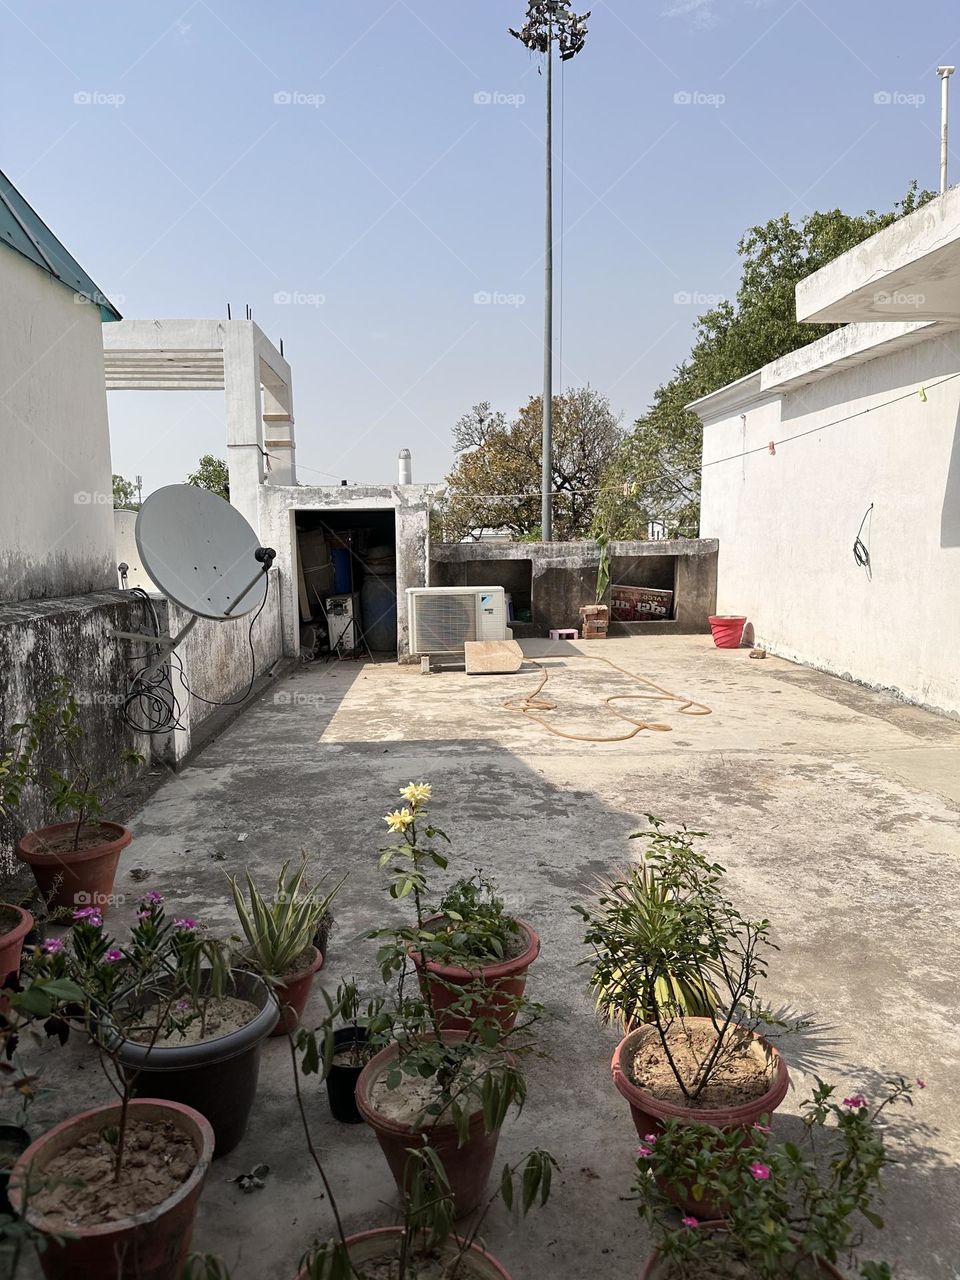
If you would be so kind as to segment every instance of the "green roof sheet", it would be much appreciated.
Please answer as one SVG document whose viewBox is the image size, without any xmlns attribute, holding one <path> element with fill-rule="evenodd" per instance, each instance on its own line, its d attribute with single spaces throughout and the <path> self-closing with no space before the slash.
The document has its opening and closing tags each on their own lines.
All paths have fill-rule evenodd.
<svg viewBox="0 0 960 1280">
<path fill-rule="evenodd" d="M 4 174 L 0 170 L 0 244 L 5 244 L 30 260 L 75 293 L 98 305 L 103 322 L 121 320 L 121 315 L 46 225 Z"/>
</svg>

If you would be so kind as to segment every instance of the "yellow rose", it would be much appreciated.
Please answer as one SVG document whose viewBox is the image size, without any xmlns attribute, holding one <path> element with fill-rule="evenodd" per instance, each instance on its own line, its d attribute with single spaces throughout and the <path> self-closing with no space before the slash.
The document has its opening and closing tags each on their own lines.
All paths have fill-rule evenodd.
<svg viewBox="0 0 960 1280">
<path fill-rule="evenodd" d="M 404 808 L 395 810 L 384 817 L 384 821 L 388 824 L 389 829 L 393 832 L 402 832 L 414 822 L 414 815 L 408 808 Z"/>
<path fill-rule="evenodd" d="M 431 785 L 426 783 L 411 783 L 400 790 L 401 797 L 407 800 L 410 805 L 416 806 L 424 803 L 431 798 L 432 790 Z"/>
</svg>

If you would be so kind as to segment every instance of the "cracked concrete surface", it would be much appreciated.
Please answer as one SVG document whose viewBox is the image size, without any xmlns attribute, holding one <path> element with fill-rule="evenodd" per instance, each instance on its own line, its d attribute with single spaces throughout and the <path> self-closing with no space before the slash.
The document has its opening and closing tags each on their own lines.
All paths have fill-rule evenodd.
<svg viewBox="0 0 960 1280">
<path fill-rule="evenodd" d="M 269 691 L 131 820 L 135 838 L 121 865 L 116 889 L 136 897 L 131 867 L 147 868 L 172 905 L 226 933 L 234 927 L 223 874 L 248 867 L 264 881 L 303 846 L 331 868 L 349 870 L 322 983 L 353 974 L 376 986 L 371 928 L 402 915 L 385 894 L 375 858 L 385 831 L 381 817 L 406 781 L 426 779 L 434 785 L 434 817 L 453 836 L 453 873 L 481 866 L 501 883 L 511 909 L 537 926 L 544 946 L 528 987 L 553 1015 L 542 1036 L 549 1058 L 531 1065 L 527 1106 L 503 1130 L 499 1155 L 514 1158 L 535 1144 L 549 1149 L 563 1166 L 552 1200 L 520 1226 L 497 1207 L 483 1232 L 489 1247 L 518 1280 L 549 1273 L 571 1280 L 638 1274 L 648 1241 L 630 1197 L 635 1139 L 628 1110 L 609 1080 L 609 1059 L 617 1037 L 594 1022 L 572 902 L 582 900 L 593 877 L 637 853 L 627 840 L 647 813 L 709 833 L 708 849 L 725 865 L 744 910 L 771 918 L 781 951 L 773 957 L 768 996 L 833 1028 L 782 1045 L 795 1083 L 777 1117 L 778 1130 L 791 1132 L 811 1072 L 871 1095 L 888 1072 L 927 1079 L 914 1110 L 893 1116 L 891 1141 L 902 1162 L 887 1174 L 886 1233 L 868 1239 L 862 1257 L 889 1259 L 900 1280 L 940 1280 L 960 1276 L 958 1033 L 956 1023 L 960 777 L 960 724 L 774 658 L 752 662 L 745 651 L 715 651 L 708 636 L 635 638 L 574 645 L 524 641 L 527 655 L 546 655 L 556 725 L 575 733 L 615 734 L 626 726 L 602 708 L 603 697 L 632 688 L 621 675 L 576 653 L 599 654 L 712 707 L 712 716 L 692 717 L 652 702 L 650 715 L 673 728 L 619 743 L 591 744 L 563 739 L 501 706 L 505 698 L 533 689 L 539 672 L 477 677 L 384 665 L 337 664 L 299 669 Z M 244 1143 L 212 1170 L 200 1208 L 194 1247 L 222 1254 L 237 1280 L 292 1279 L 301 1253 L 332 1220 L 297 1130 L 286 1042 L 273 1040 L 265 1048 L 258 1101 Z M 313 1130 L 351 1231 L 391 1222 L 392 1182 L 372 1132 L 332 1121 L 321 1086 L 305 1081 Z M 105 1095 L 92 1061 L 41 1103 L 38 1129 Z M 265 1189 L 246 1196 L 229 1180 L 263 1161 L 272 1167 Z"/>
</svg>

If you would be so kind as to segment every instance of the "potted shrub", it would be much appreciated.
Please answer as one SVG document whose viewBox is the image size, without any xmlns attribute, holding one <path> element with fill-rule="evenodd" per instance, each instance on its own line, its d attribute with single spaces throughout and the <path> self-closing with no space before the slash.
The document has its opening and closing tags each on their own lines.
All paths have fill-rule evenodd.
<svg viewBox="0 0 960 1280">
<path fill-rule="evenodd" d="M 514 1000 L 524 994 L 528 969 L 540 952 L 540 939 L 530 924 L 505 914 L 504 901 L 492 883 L 480 873 L 458 881 L 442 898 L 435 912 L 428 916 L 409 952 L 417 970 L 421 988 L 429 984 L 432 1003 L 446 1029 L 467 1031 L 474 1016 L 496 1019 L 507 1031 L 514 1025 L 517 1012 Z M 477 1006 L 461 1017 L 444 1013 L 451 1005 L 462 1002 L 466 988 L 472 992 Z M 413 828 L 404 830 L 404 838 L 408 840 Z"/>
<path fill-rule="evenodd" d="M 384 1012 L 385 1000 L 380 996 L 364 1000 L 353 982 L 339 985 L 334 998 L 323 992 L 329 1012 L 321 1029 L 323 1033 L 322 1048 L 323 1070 L 332 1116 L 342 1123 L 360 1123 L 364 1120 L 356 1104 L 356 1085 L 364 1067 L 383 1045 L 392 1027 L 392 1018 Z M 321 1051 L 316 1033 L 301 1033 L 296 1044 L 304 1053 L 304 1070 L 307 1074 L 320 1070 Z"/>
<path fill-rule="evenodd" d="M 40 1243 L 40 1265 L 47 1280 L 66 1280 L 89 1275 L 111 1280 L 176 1280 L 188 1252 L 198 1200 L 212 1158 L 215 1135 L 209 1122 L 200 1113 L 177 1102 L 134 1098 L 135 1077 L 125 1070 L 118 1053 L 122 1038 L 113 1035 L 99 1038 L 100 1061 L 120 1100 L 68 1118 L 30 1144 L 13 1165 L 8 1192 L 11 1206 Z M 63 1010 L 81 1004 L 89 1009 L 88 991 L 69 975 L 62 945 L 46 944 L 47 952 L 38 954 L 25 988 L 12 997 L 15 1036 L 25 1021 L 42 1020 L 47 1031 L 65 1041 L 70 1029 Z M 130 999 L 121 980 L 98 1000 L 98 1014 L 129 1032 Z M 115 974 L 127 965 L 119 957 L 100 956 L 102 969 Z M 80 940 L 80 950 L 94 939 Z"/>
<path fill-rule="evenodd" d="M 153 890 L 143 897 L 129 941 L 122 944 L 104 934 L 102 916 L 96 908 L 78 909 L 68 945 L 47 943 L 54 950 L 44 957 L 50 973 L 68 980 L 80 990 L 83 1016 L 90 1034 L 136 1096 L 168 1099 L 197 1109 L 212 1123 L 219 1156 L 229 1153 L 242 1138 L 257 1090 L 261 1045 L 275 1025 L 279 1014 L 275 998 L 263 978 L 249 970 L 230 969 L 227 946 L 207 937 L 192 918 L 166 918 L 161 893 Z"/>
<path fill-rule="evenodd" d="M 33 785 L 46 791 L 52 811 L 59 816 L 69 815 L 69 820 L 25 833 L 16 844 L 16 857 L 31 867 L 47 909 L 70 910 L 77 906 L 94 905 L 104 911 L 110 905 L 119 856 L 133 837 L 123 825 L 103 820 L 104 795 L 116 780 L 98 776 L 84 753 L 84 738 L 78 704 L 69 681 L 60 678 L 24 722 L 11 725 L 11 732 L 17 735 L 15 745 L 5 756 L 0 795 L 0 809 L 9 810 L 19 805 L 24 788 Z M 139 762 L 142 758 L 131 750 L 125 758 Z M 55 767 L 46 762 L 54 754 L 59 762 Z"/>
<path fill-rule="evenodd" d="M 585 941 L 594 948 L 593 986 L 600 996 L 615 1008 L 626 1031 L 612 1058 L 613 1084 L 628 1101 L 641 1139 L 670 1119 L 746 1128 L 776 1110 L 790 1084 L 787 1069 L 775 1048 L 757 1032 L 757 1026 L 780 1022 L 758 999 L 757 984 L 766 974 L 766 952 L 771 945 L 767 920 L 747 920 L 723 894 L 723 867 L 708 861 L 693 843 L 702 833 L 665 833 L 653 818 L 644 861 L 653 895 L 644 896 L 640 912 L 622 911 L 619 893 L 603 893 L 591 909 L 579 908 L 587 924 Z"/>
<path fill-rule="evenodd" d="M 388 871 L 391 897 L 414 902 L 414 925 L 377 933 L 390 939 L 380 947 L 379 960 L 383 980 L 397 979 L 396 995 L 383 1012 L 389 1022 L 388 1043 L 363 1067 L 356 1088 L 357 1105 L 365 1121 L 372 1127 L 401 1190 L 408 1184 L 411 1150 L 427 1142 L 442 1161 L 459 1216 L 470 1212 L 481 1201 L 495 1154 L 501 1125 L 513 1104 L 522 1105 L 526 1089 L 518 1057 L 532 1047 L 524 1034 L 538 1013 L 522 996 L 503 997 L 494 1017 L 482 1013 L 490 994 L 479 981 L 462 987 L 460 996 L 439 1010 L 433 1002 L 433 984 L 428 981 L 418 995 L 406 991 L 411 948 L 419 950 L 419 968 L 426 972 L 428 959 L 422 947 L 433 934 L 426 926 L 427 867 L 447 869 L 447 858 L 435 842 L 444 835 L 425 815 L 431 787 L 424 783 L 408 785 L 401 793 L 406 804 L 385 817 L 390 830 L 403 836 L 402 842 L 381 851 L 380 865 Z M 467 1031 L 447 1030 L 447 1019 L 470 1017 Z M 503 1011 L 514 1014 L 510 1030 L 504 1031 Z M 523 1011 L 530 1016 L 518 1022 L 515 1015 Z"/>
<path fill-rule="evenodd" d="M 525 1215 L 535 1203 L 545 1204 L 550 1194 L 552 1174 L 557 1165 L 550 1153 L 535 1149 L 513 1165 L 505 1164 L 497 1190 L 487 1201 L 468 1233 L 454 1234 L 453 1226 L 457 1208 L 438 1154 L 428 1146 L 412 1152 L 414 1173 L 401 1202 L 402 1225 L 343 1236 L 341 1219 L 336 1215 L 341 1235 L 322 1244 L 304 1259 L 297 1280 L 358 1280 L 389 1275 L 392 1280 L 431 1280 L 439 1276 L 469 1280 L 511 1280 L 502 1265 L 476 1243 L 492 1205 L 501 1197 L 509 1209 L 518 1201 Z"/>
<path fill-rule="evenodd" d="M 261 894 L 249 873 L 246 877 L 247 902 L 235 876 L 229 878 L 238 917 L 247 944 L 240 954 L 241 963 L 261 974 L 272 986 L 280 1006 L 280 1017 L 271 1035 L 287 1034 L 298 1027 L 316 973 L 323 964 L 323 954 L 313 941 L 323 922 L 329 920 L 330 906 L 346 880 L 345 874 L 329 892 L 318 894 L 319 885 L 305 883 L 307 861 L 304 853 L 298 868 L 288 874 L 286 861 L 280 867 L 273 900 L 269 902 Z"/>
<path fill-rule="evenodd" d="M 775 1143 L 767 1126 L 759 1124 L 745 1132 L 723 1131 L 701 1123 L 680 1124 L 673 1120 L 641 1146 L 636 1187 L 642 1213 L 653 1229 L 657 1247 L 642 1272 L 643 1280 L 700 1280 L 707 1276 L 739 1276 L 746 1280 L 811 1280 L 818 1276 L 841 1277 L 837 1264 L 857 1244 L 863 1220 L 878 1228 L 884 1225 L 876 1210 L 881 1172 L 888 1159 L 877 1120 L 882 1111 L 899 1100 L 911 1101 L 911 1086 L 901 1079 L 889 1082 L 885 1095 L 872 1107 L 860 1093 L 836 1102 L 833 1088 L 818 1080 L 812 1096 L 800 1105 L 806 1129 L 802 1144 Z M 688 1187 L 692 1176 L 695 1200 L 724 1204 L 724 1221 L 705 1220 L 689 1211 L 678 1224 L 669 1188 Z M 870 1262 L 857 1272 L 867 1280 L 890 1280 L 886 1264 Z"/>
</svg>

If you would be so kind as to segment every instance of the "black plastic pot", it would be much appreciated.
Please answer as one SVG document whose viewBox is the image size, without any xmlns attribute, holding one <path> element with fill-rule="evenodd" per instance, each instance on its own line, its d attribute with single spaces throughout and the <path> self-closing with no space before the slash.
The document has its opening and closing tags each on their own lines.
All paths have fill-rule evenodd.
<svg viewBox="0 0 960 1280">
<path fill-rule="evenodd" d="M 330 1108 L 334 1118 L 343 1123 L 360 1123 L 364 1120 L 357 1108 L 355 1094 L 356 1084 L 367 1058 L 365 1054 L 359 1066 L 332 1065 L 326 1080 Z M 369 1036 L 366 1028 L 349 1026 L 334 1032 L 335 1051 L 356 1044 L 366 1044 Z"/>
<path fill-rule="evenodd" d="M 31 1145 L 31 1137 L 25 1129 L 11 1124 L 0 1124 L 0 1215 L 12 1215 L 13 1211 L 7 1196 L 10 1173 L 17 1159 Z"/>
<path fill-rule="evenodd" d="M 148 1046 L 125 1040 L 118 1049 L 119 1060 L 128 1077 L 135 1076 L 133 1092 L 136 1097 L 171 1100 L 193 1107 L 209 1120 L 215 1135 L 214 1159 L 230 1153 L 243 1138 L 257 1090 L 261 1047 L 278 1020 L 279 1010 L 275 997 L 263 979 L 249 971 L 231 969 L 233 983 L 227 993 L 255 1004 L 260 1012 L 241 1029 L 198 1044 L 170 1046 Z"/>
</svg>

